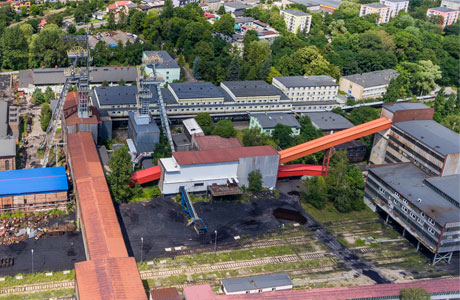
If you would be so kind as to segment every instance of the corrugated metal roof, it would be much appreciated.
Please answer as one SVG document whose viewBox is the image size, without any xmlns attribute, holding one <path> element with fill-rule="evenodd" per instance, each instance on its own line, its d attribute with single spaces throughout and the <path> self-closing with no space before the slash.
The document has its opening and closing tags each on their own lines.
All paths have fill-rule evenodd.
<svg viewBox="0 0 460 300">
<path fill-rule="evenodd" d="M 255 276 L 251 276 L 238 278 L 226 279 L 222 280 L 222 284 L 227 292 L 240 292 L 259 289 L 272 288 L 288 286 L 293 285 L 289 277 L 286 273 L 274 273 L 276 274 L 271 274 Z"/>
<path fill-rule="evenodd" d="M 68 146 L 78 202 L 81 209 L 81 218 L 87 243 L 87 247 L 90 259 L 113 257 L 128 257 L 124 242 L 103 171 L 91 133 L 87 132 L 80 132 L 68 134 Z"/>
<path fill-rule="evenodd" d="M 241 157 L 266 156 L 275 155 L 279 154 L 270 146 L 255 146 L 253 147 L 246 147 L 223 149 L 218 149 L 198 151 L 180 152 L 174 152 L 173 156 L 180 166 L 186 165 L 203 164 L 216 163 L 237 161 Z"/>
<path fill-rule="evenodd" d="M 387 70 L 374 71 L 372 72 L 356 74 L 345 76 L 343 78 L 360 85 L 365 88 L 377 86 L 388 85 L 391 79 L 398 76 L 398 72 L 393 69 L 385 69 Z"/>
<path fill-rule="evenodd" d="M 77 284 L 78 298 L 82 300 L 88 299 L 93 300 L 146 300 L 147 298 L 134 258 L 130 257 L 119 257 L 115 258 L 106 258 L 81 262 L 75 264 L 75 273 Z"/>
<path fill-rule="evenodd" d="M 152 300 L 182 300 L 182 298 L 179 294 L 177 288 L 173 287 L 169 288 L 154 289 L 150 291 L 150 295 Z"/>
<path fill-rule="evenodd" d="M 320 288 L 305 290 L 290 290 L 260 293 L 232 295 L 214 295 L 209 285 L 204 285 L 184 287 L 185 300 L 250 300 L 254 299 L 269 300 L 339 300 L 362 299 L 375 299 L 379 297 L 399 297 L 401 289 L 408 288 L 423 288 L 429 293 L 434 294 L 439 293 L 460 292 L 460 281 L 457 279 L 448 279 L 444 280 L 430 280 L 402 283 L 381 284 L 375 285 L 326 288 Z"/>
<path fill-rule="evenodd" d="M 195 136 L 195 140 L 199 148 L 199 150 L 205 150 L 222 149 L 235 148 L 242 147 L 241 143 L 240 142 L 237 138 L 225 138 L 218 136 Z"/>
<path fill-rule="evenodd" d="M 55 167 L 51 168 L 46 168 L 26 169 L 6 171 L 0 171 L 0 195 L 3 196 L 31 194 L 52 192 L 67 191 L 68 189 L 68 184 L 66 172 L 64 167 Z"/>
</svg>

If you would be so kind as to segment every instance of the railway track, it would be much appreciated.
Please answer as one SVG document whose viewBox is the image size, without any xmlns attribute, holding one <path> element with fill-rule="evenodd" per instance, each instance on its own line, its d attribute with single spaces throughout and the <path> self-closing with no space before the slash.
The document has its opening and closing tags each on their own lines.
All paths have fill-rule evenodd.
<svg viewBox="0 0 460 300">
<path fill-rule="evenodd" d="M 258 259 L 242 261 L 234 261 L 218 263 L 211 265 L 204 265 L 193 267 L 180 268 L 167 270 L 143 271 L 140 272 L 142 280 L 143 279 L 166 277 L 188 273 L 203 273 L 216 271 L 231 270 L 252 267 L 277 264 L 297 262 L 313 259 L 328 257 L 334 255 L 324 252 L 319 252 L 315 253 L 310 253 L 287 255 L 276 257 L 270 257 Z"/>
<path fill-rule="evenodd" d="M 55 290 L 69 288 L 74 288 L 74 281 L 58 281 L 60 282 L 55 282 L 41 283 L 33 284 L 3 288 L 0 289 L 0 295 L 20 294 L 25 293 L 31 293 L 40 291 L 51 290 Z"/>
</svg>

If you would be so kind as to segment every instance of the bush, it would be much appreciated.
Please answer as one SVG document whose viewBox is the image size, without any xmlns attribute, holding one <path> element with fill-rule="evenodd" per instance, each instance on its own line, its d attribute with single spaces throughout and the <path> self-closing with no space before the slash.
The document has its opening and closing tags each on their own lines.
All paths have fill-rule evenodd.
<svg viewBox="0 0 460 300">
<path fill-rule="evenodd" d="M 315 208 L 319 209 L 323 209 L 325 207 L 328 196 L 327 195 L 327 187 L 324 179 L 321 175 L 320 177 L 314 177 L 308 178 L 303 181 L 303 185 L 301 189 L 301 197 L 303 201 L 312 204 Z"/>
<path fill-rule="evenodd" d="M 262 190 L 262 186 L 263 182 L 262 176 L 259 170 L 254 170 L 248 174 L 248 179 L 249 185 L 248 190 L 252 192 L 258 192 Z"/>
</svg>

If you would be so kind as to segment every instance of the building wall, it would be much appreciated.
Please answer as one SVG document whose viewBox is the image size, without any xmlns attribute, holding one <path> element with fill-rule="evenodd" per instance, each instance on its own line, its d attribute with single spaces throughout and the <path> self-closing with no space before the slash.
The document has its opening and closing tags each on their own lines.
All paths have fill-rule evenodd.
<svg viewBox="0 0 460 300">
<path fill-rule="evenodd" d="M 391 129 L 386 129 L 388 130 L 381 131 L 375 134 L 373 144 L 369 161 L 370 164 L 384 164 L 385 162 L 385 157 L 388 144 L 389 135 Z"/>
<path fill-rule="evenodd" d="M 275 188 L 276 184 L 279 165 L 279 155 L 272 155 L 268 156 L 244 157 L 239 159 L 239 163 L 238 167 L 237 176 L 240 186 L 244 186 L 249 187 L 248 176 L 252 171 L 259 170 L 262 175 L 263 183 L 263 187 L 268 188 Z"/>
<path fill-rule="evenodd" d="M 307 101 L 336 101 L 337 96 L 339 87 L 338 85 L 332 86 L 326 86 L 304 87 L 290 87 L 288 88 L 275 78 L 274 77 L 272 84 L 276 87 L 280 89 L 292 101 Z"/>
<path fill-rule="evenodd" d="M 230 295 L 247 294 L 255 293 L 270 292 L 274 291 L 287 290 L 292 289 L 293 286 L 292 285 L 288 285 L 286 286 L 281 286 L 265 288 L 261 289 L 245 290 L 233 292 L 228 292 L 225 287 L 226 286 L 223 286 L 223 290 L 226 295 Z"/>
<path fill-rule="evenodd" d="M 285 11 L 282 11 L 281 13 L 287 26 L 288 31 L 289 31 L 293 33 L 303 32 L 305 28 L 306 29 L 305 31 L 307 34 L 310 30 L 311 22 L 311 17 L 310 15 L 304 16 L 297 16 L 289 13 Z"/>
<path fill-rule="evenodd" d="M 180 68 L 167 68 L 163 69 L 159 69 L 155 70 L 163 77 L 164 83 L 161 85 L 163 86 L 167 83 L 171 83 L 176 80 L 180 80 Z M 146 74 L 149 76 L 151 76 L 153 72 L 152 73 L 152 69 L 146 67 L 145 70 Z"/>
<path fill-rule="evenodd" d="M 364 90 L 362 86 L 351 81 L 343 77 L 341 77 L 339 85 L 339 89 L 347 93 L 347 95 L 354 97 L 357 100 L 362 99 L 363 91 Z"/>
<path fill-rule="evenodd" d="M 13 210 L 20 210 L 28 212 L 38 211 L 49 210 L 57 208 L 66 208 L 68 201 L 67 196 L 67 192 L 55 192 L 53 193 L 47 193 L 24 195 L 10 196 L 4 197 L 0 197 L 0 213 Z"/>
<path fill-rule="evenodd" d="M 460 174 L 460 153 L 452 153 L 454 154 L 448 154 L 445 160 L 443 168 L 441 175 L 444 176 L 451 175 Z M 460 148 L 459 151 L 460 152 Z"/>
<path fill-rule="evenodd" d="M 442 26 L 443 27 L 451 25 L 456 22 L 457 22 L 460 11 L 456 10 L 457 11 L 448 12 L 438 11 L 434 9 L 428 9 L 427 11 L 427 15 L 428 17 L 435 16 L 441 16 L 443 19 L 441 24 Z"/>
<path fill-rule="evenodd" d="M 385 117 L 389 119 L 394 123 L 407 121 L 418 120 L 433 120 L 434 110 L 433 108 L 419 109 L 413 109 L 401 110 L 394 112 L 394 113 L 384 108 L 381 111 L 381 117 Z"/>
<path fill-rule="evenodd" d="M 238 161 L 233 162 L 228 162 L 208 164 L 190 165 L 180 166 L 180 170 L 173 172 L 163 171 L 165 167 L 162 167 L 162 177 L 160 180 L 160 189 L 163 194 L 172 194 L 179 193 L 180 186 L 184 186 L 187 192 L 205 192 L 208 185 L 217 184 L 226 184 L 228 179 L 237 178 Z"/>
<path fill-rule="evenodd" d="M 250 120 L 249 128 L 259 128 L 261 133 L 263 133 L 270 136 L 272 135 L 274 128 L 262 128 L 262 127 L 259 121 L 256 117 L 252 116 L 251 115 Z M 291 135 L 295 136 L 300 134 L 300 128 L 296 127 L 291 127 L 292 133 Z"/>
<path fill-rule="evenodd" d="M 386 92 L 386 89 L 388 85 L 380 85 L 382 86 L 377 86 L 366 88 L 363 89 L 362 98 L 375 98 L 383 96 Z"/>
<path fill-rule="evenodd" d="M 460 10 L 460 1 L 442 0 L 441 5 L 439 6 L 456 10 Z"/>
<path fill-rule="evenodd" d="M 386 6 L 392 7 L 391 8 L 391 16 L 392 18 L 396 17 L 399 13 L 400 11 L 404 11 L 407 12 L 409 3 L 409 1 L 397 2 L 388 1 L 384 0 L 380 0 L 380 3 Z"/>
<path fill-rule="evenodd" d="M 371 14 L 377 14 L 381 17 L 376 20 L 376 24 L 388 23 L 389 22 L 391 9 L 390 7 L 378 8 L 371 7 L 366 5 L 362 5 L 360 11 L 360 17 Z"/>
<path fill-rule="evenodd" d="M 0 157 L 0 171 L 12 170 L 16 170 L 16 158 L 15 156 L 11 156 L 9 157 Z"/>
</svg>

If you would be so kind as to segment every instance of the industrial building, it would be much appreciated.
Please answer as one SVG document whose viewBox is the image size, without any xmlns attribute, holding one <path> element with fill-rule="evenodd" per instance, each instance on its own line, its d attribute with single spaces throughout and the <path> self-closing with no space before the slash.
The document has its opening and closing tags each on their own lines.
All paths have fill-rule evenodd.
<svg viewBox="0 0 460 300">
<path fill-rule="evenodd" d="M 20 210 L 28 212 L 47 210 L 58 208 L 65 209 L 68 203 L 67 190 L 68 192 L 68 181 L 66 172 L 64 167 L 56 167 L 52 168 L 46 168 L 28 169 L 4 171 L 0 171 L 0 212 L 15 210 Z"/>
<path fill-rule="evenodd" d="M 268 188 L 274 188 L 276 184 L 279 162 L 279 154 L 270 146 L 257 146 L 253 147 L 241 147 L 183 152 L 174 152 L 172 158 L 163 158 L 159 160 L 159 164 L 161 171 L 161 175 L 159 185 L 160 189 L 163 194 L 175 194 L 179 193 L 181 187 L 185 188 L 187 192 L 203 192 L 207 191 L 208 187 L 214 184 L 221 185 L 225 185 L 229 182 L 236 182 L 240 187 L 244 186 L 248 187 L 248 174 L 253 171 L 259 170 L 263 177 L 263 187 Z"/>
<path fill-rule="evenodd" d="M 346 92 L 348 96 L 352 97 L 357 100 L 368 98 L 376 98 L 381 96 L 386 93 L 386 89 L 392 79 L 398 76 L 398 71 L 391 69 L 376 71 L 366 73 L 356 74 L 344 76 L 340 79 L 340 90 Z"/>
<path fill-rule="evenodd" d="M 187 151 L 191 150 L 193 141 L 195 137 L 199 137 L 204 136 L 204 132 L 194 118 L 190 118 L 182 121 L 182 132 L 174 134 L 172 136 L 176 151 Z"/>
<path fill-rule="evenodd" d="M 421 243 L 434 254 L 433 265 L 443 259 L 450 263 L 453 252 L 460 250 L 460 192 L 459 188 L 460 174 L 438 177 L 431 177 L 410 162 L 375 166 L 370 167 L 365 188 L 365 201 L 374 211 L 377 207 L 385 212 L 387 216 L 394 220 L 404 228 L 403 236 L 406 231 L 416 238 L 419 242 L 417 249 Z"/>
<path fill-rule="evenodd" d="M 232 295 L 245 294 L 258 293 L 269 292 L 292 289 L 293 285 L 289 277 L 286 273 L 275 273 L 272 274 L 253 276 L 238 278 L 226 279 L 222 280 L 222 289 L 226 295 Z"/>
<path fill-rule="evenodd" d="M 303 113 L 311 120 L 313 126 L 323 131 L 324 136 L 335 132 L 344 130 L 353 127 L 354 125 L 344 117 L 338 114 L 331 112 L 311 112 L 307 113 Z M 335 146 L 334 149 L 339 150 L 343 150 L 347 151 L 348 160 L 351 162 L 360 162 L 364 160 L 366 156 L 367 152 L 367 147 L 363 143 L 363 142 L 358 139 Z"/>
<path fill-rule="evenodd" d="M 192 140 L 192 150 L 196 151 L 203 150 L 223 149 L 236 148 L 243 147 L 238 139 L 239 138 L 223 138 L 219 136 L 195 136 Z"/>
<path fill-rule="evenodd" d="M 137 154 L 144 153 L 153 152 L 155 144 L 159 143 L 160 130 L 156 123 L 152 121 L 150 116 L 146 115 L 138 115 L 137 112 L 129 112 L 128 129 L 128 136 L 133 142 L 136 149 Z"/>
<path fill-rule="evenodd" d="M 284 290 L 270 293 L 230 295 L 216 295 L 209 284 L 189 286 L 184 286 L 184 294 L 185 300 L 252 300 L 256 299 L 261 300 L 289 299 L 308 300 L 374 300 L 378 299 L 399 300 L 402 289 L 416 288 L 425 290 L 431 297 L 431 299 L 441 299 L 445 300 L 452 299 L 458 299 L 460 296 L 460 287 L 458 283 L 458 279 L 439 279 L 399 283 L 394 283 L 358 286 L 347 286 L 327 288 L 300 289 Z"/>
<path fill-rule="evenodd" d="M 152 56 L 156 56 L 160 57 L 162 61 L 155 68 L 158 76 L 162 77 L 164 83 L 172 83 L 177 80 L 180 80 L 180 66 L 176 62 L 169 54 L 168 52 L 164 51 L 143 51 L 143 60 L 144 60 Z M 146 76 L 152 76 L 153 70 L 147 67 L 146 66 L 145 70 Z"/>
<path fill-rule="evenodd" d="M 393 120 L 392 126 L 389 130 L 381 132 L 375 135 L 374 142 L 370 159 L 370 163 L 375 164 L 402 162 L 411 162 L 418 166 L 430 175 L 440 176 L 460 174 L 460 135 L 432 120 L 433 110 L 425 105 L 420 103 L 406 103 L 404 104 L 385 105 L 382 109 L 381 116 L 385 116 Z"/>
<path fill-rule="evenodd" d="M 57 68 L 41 68 L 25 70 L 20 70 L 19 72 L 17 85 L 18 91 L 27 94 L 32 94 L 35 89 L 40 88 L 43 92 L 49 86 L 54 92 L 59 93 L 61 92 L 65 81 L 65 73 L 66 68 Z M 111 67 L 90 67 L 90 78 L 91 86 L 98 86 L 105 82 L 106 82 L 110 85 L 117 84 L 122 79 L 127 83 L 136 82 L 138 75 L 136 67 L 124 66 L 115 66 Z"/>
<path fill-rule="evenodd" d="M 293 114 L 283 113 L 270 113 L 264 112 L 266 113 L 250 113 L 250 119 L 249 128 L 259 128 L 262 134 L 263 133 L 271 136 L 277 124 L 281 124 L 290 127 L 292 131 L 291 135 L 295 136 L 300 134 L 300 127 L 301 127 L 299 123 Z"/>
<path fill-rule="evenodd" d="M 0 100 L 0 171 L 11 170 L 16 170 L 16 138 L 10 135 L 9 132 L 8 103 Z"/>
</svg>

